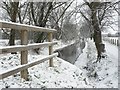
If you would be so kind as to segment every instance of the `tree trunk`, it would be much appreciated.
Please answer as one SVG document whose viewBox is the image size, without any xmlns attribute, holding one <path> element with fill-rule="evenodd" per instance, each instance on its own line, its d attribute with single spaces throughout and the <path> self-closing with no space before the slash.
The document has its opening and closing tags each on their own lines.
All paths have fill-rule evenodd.
<svg viewBox="0 0 120 90">
<path fill-rule="evenodd" d="M 99 25 L 99 23 L 97 17 L 97 9 L 99 5 L 98 2 L 96 5 L 96 2 L 93 2 L 92 5 L 91 12 L 92 10 L 91 14 L 92 12 L 91 21 L 92 19 L 92 24 L 94 31 L 94 36 L 93 37 L 97 51 L 98 56 L 97 57 L 99 60 L 101 57 L 102 50 L 101 47 L 102 42 L 101 31 Z"/>
<path fill-rule="evenodd" d="M 99 32 L 94 32 L 94 38 L 93 36 L 96 47 L 98 56 L 97 56 L 99 60 L 101 57 L 101 52 L 102 54 L 101 46 L 102 42 L 101 37 L 102 39 L 101 35 L 101 31 Z"/>
<path fill-rule="evenodd" d="M 9 16 L 10 16 L 12 22 L 16 22 L 17 12 L 18 14 L 18 8 L 19 2 L 10 2 L 11 6 L 10 8 L 10 12 Z M 9 40 L 9 44 L 10 46 L 15 45 L 15 30 L 13 29 L 11 29 Z M 16 52 L 11 53 L 14 54 L 16 54 Z"/>
<path fill-rule="evenodd" d="M 15 45 L 15 30 L 13 29 L 11 29 L 9 41 L 9 45 L 11 46 Z"/>
</svg>

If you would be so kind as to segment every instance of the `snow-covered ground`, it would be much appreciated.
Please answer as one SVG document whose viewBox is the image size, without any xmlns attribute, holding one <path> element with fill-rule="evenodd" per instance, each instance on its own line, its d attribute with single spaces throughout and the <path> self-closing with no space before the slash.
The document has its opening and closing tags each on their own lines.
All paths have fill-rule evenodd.
<svg viewBox="0 0 120 90">
<path fill-rule="evenodd" d="M 48 61 L 46 61 L 40 64 L 33 67 L 29 68 L 29 81 L 26 81 L 20 78 L 20 73 L 10 76 L 2 80 L 0 80 L 0 89 L 3 88 L 94 88 L 117 88 L 118 86 L 118 47 L 109 43 L 105 42 L 104 42 L 106 46 L 106 52 L 104 53 L 106 56 L 106 58 L 101 58 L 103 59 L 99 62 L 98 63 L 94 63 L 96 60 L 96 50 L 93 41 L 90 40 L 86 42 L 86 46 L 83 51 L 83 52 L 79 57 L 75 64 L 75 65 L 70 64 L 70 63 L 63 60 L 59 58 L 54 58 L 54 67 L 49 67 Z M 17 54 L 1 54 L 0 57 L 0 73 L 3 71 L 7 70 L 16 66 L 20 65 L 20 55 L 19 53 Z M 29 50 L 29 62 L 34 60 L 38 57 L 42 58 L 47 53 L 48 55 L 48 49 L 44 47 L 44 48 L 39 49 L 41 50 L 40 55 L 38 55 Z M 0 43 L 0 47 L 1 46 L 7 45 L 8 42 L 6 41 L 2 41 L 1 39 Z M 61 42 L 60 41 L 58 45 L 55 45 L 55 48 L 61 47 L 66 45 Z"/>
<path fill-rule="evenodd" d="M 87 77 L 88 77 L 88 81 L 90 82 L 91 86 L 95 87 L 96 88 L 118 88 L 118 47 L 109 43 L 105 42 L 104 41 L 106 48 L 105 46 L 106 52 L 104 53 L 106 56 L 106 57 L 101 59 L 101 61 L 97 63 L 93 63 L 96 61 L 96 50 L 92 40 L 91 42 L 90 40 L 86 43 L 87 45 L 83 51 L 83 52 L 78 59 L 75 64 L 78 67 L 83 71 L 83 75 Z"/>
<path fill-rule="evenodd" d="M 89 84 L 89 83 L 86 78 L 85 76 L 84 78 L 83 72 L 77 67 L 61 59 L 56 57 L 55 59 L 54 57 L 54 67 L 49 67 L 48 61 L 46 61 L 40 64 L 33 67 L 29 68 L 29 81 L 26 81 L 20 78 L 20 73 L 18 73 L 14 75 L 8 77 L 4 79 L 0 80 L 0 89 L 5 88 L 92 88 Z M 17 54 L 1 54 L 0 57 L 0 73 L 11 68 L 15 68 L 13 67 L 20 65 L 20 55 L 19 53 Z M 29 62 L 34 60 L 38 57 L 42 58 L 46 52 L 47 50 L 47 48 L 41 48 L 41 50 L 40 55 L 33 54 L 33 52 L 29 51 Z M 2 46 L 7 44 L 7 41 L 2 41 L 0 44 Z M 61 43 L 60 42 L 58 46 L 60 46 L 63 44 Z M 58 47 L 56 46 L 55 46 L 56 48 Z"/>
</svg>

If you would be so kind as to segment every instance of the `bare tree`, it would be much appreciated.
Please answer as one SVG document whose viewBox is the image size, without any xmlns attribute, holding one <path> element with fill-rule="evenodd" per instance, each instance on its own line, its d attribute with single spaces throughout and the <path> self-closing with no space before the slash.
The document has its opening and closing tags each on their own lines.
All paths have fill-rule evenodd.
<svg viewBox="0 0 120 90">
<path fill-rule="evenodd" d="M 59 18 L 55 18 L 53 17 L 55 21 L 55 22 L 52 28 L 59 29 L 60 29 L 58 24 L 61 19 L 64 15 L 67 9 L 69 8 L 73 1 L 67 4 L 63 2 L 59 3 L 53 2 L 41 2 L 37 3 L 33 2 L 30 2 L 30 7 L 31 17 L 33 21 L 34 25 L 42 27 L 46 27 L 47 25 L 49 28 L 48 23 L 50 23 L 50 19 L 51 20 L 50 18 L 52 17 L 52 13 L 55 12 L 53 11 L 59 8 L 65 4 L 66 4 L 66 6 L 62 11 L 58 17 Z M 35 36 L 34 38 L 34 42 L 39 43 L 43 42 L 46 38 L 47 34 L 46 36 L 46 33 L 41 32 L 39 33 L 35 33 L 34 36 Z M 39 53 L 38 50 L 40 49 L 35 49 L 36 52 Z"/>
<path fill-rule="evenodd" d="M 68 3 L 63 2 L 65 3 L 58 3 L 53 7 L 57 7 L 58 8 L 55 8 L 53 9 L 51 14 L 49 20 L 51 27 L 56 29 L 57 31 L 55 35 L 54 35 L 56 39 L 61 39 L 63 35 L 64 36 L 65 36 L 63 26 L 68 17 L 71 17 L 69 16 L 68 15 L 68 11 L 67 11 L 69 7 L 70 7 L 74 0 L 71 1 L 71 2 L 67 4 Z M 58 7 L 56 6 L 60 6 Z"/>
<path fill-rule="evenodd" d="M 100 57 L 101 59 L 102 51 L 104 51 L 102 47 L 103 46 L 102 41 L 102 37 L 101 33 L 102 31 L 104 26 L 106 25 L 108 25 L 106 26 L 111 25 L 111 21 L 110 20 L 108 21 L 107 19 L 113 16 L 111 15 L 113 14 L 109 14 L 113 12 L 114 11 L 110 11 L 111 7 L 112 7 L 116 4 L 115 3 L 107 2 L 96 2 L 93 0 L 93 2 L 90 2 L 86 0 L 84 0 L 85 3 L 79 6 L 79 8 L 77 12 L 81 13 L 81 14 L 91 27 L 93 30 L 89 30 L 93 33 L 92 34 L 91 33 L 92 37 L 94 40 L 97 51 L 98 56 L 97 57 L 99 61 Z M 87 10 L 85 11 L 87 12 L 83 12 L 86 10 L 79 10 L 83 7 L 89 9 Z"/>
<path fill-rule="evenodd" d="M 3 2 L 4 4 L 3 8 L 6 10 L 10 18 L 10 21 L 15 22 L 16 22 L 17 15 L 18 11 L 18 8 L 19 2 L 15 2 L 9 1 L 10 2 L 5 1 L 7 2 Z M 10 45 L 15 45 L 15 30 L 13 29 L 11 29 L 9 41 L 9 45 L 12 46 Z"/>
</svg>

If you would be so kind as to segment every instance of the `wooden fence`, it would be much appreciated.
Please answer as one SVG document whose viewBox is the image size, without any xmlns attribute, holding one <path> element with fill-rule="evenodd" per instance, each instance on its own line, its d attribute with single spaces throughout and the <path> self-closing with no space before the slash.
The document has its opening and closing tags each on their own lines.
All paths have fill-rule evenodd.
<svg viewBox="0 0 120 90">
<path fill-rule="evenodd" d="M 13 22 L 0 21 L 0 28 L 8 28 L 16 30 L 19 30 L 21 33 L 21 45 L 9 46 L 1 47 L 0 50 L 0 54 L 2 54 L 14 52 L 19 52 L 20 50 L 21 54 L 21 65 L 17 66 L 16 67 L 6 71 L 5 71 L 1 73 L 0 71 L 0 79 L 6 78 L 7 77 L 16 73 L 21 72 L 21 78 L 24 78 L 26 81 L 28 78 L 28 68 L 32 67 L 33 66 L 37 65 L 47 60 L 49 60 L 49 66 L 52 67 L 53 65 L 53 57 L 55 57 L 59 54 L 55 53 L 53 55 L 53 45 L 57 44 L 57 42 L 52 42 L 52 36 L 53 32 L 57 31 L 55 29 L 51 29 L 45 28 L 34 26 L 24 24 L 12 23 Z M 32 62 L 28 62 L 28 50 L 42 47 L 43 46 L 48 46 L 49 48 L 49 55 L 44 58 L 40 59 L 41 60 L 36 60 Z M 48 40 L 49 42 L 40 43 L 28 44 L 28 32 L 31 31 L 37 31 L 44 32 L 48 33 Z"/>
<path fill-rule="evenodd" d="M 114 38 L 106 37 L 104 37 L 103 40 L 108 42 L 117 46 L 119 46 L 119 40 Z"/>
</svg>

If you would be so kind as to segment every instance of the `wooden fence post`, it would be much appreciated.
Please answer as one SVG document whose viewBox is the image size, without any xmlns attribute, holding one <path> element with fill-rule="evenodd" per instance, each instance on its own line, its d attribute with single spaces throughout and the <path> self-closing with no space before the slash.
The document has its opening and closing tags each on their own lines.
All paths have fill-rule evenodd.
<svg viewBox="0 0 120 90">
<path fill-rule="evenodd" d="M 116 47 L 117 45 L 117 39 L 115 39 Z"/>
<path fill-rule="evenodd" d="M 111 39 L 111 44 L 113 44 L 113 39 Z"/>
<path fill-rule="evenodd" d="M 27 30 L 23 30 L 22 32 L 21 30 L 21 45 L 27 45 L 28 43 L 28 34 Z M 25 51 L 21 51 L 21 65 L 29 63 L 28 62 L 28 51 L 26 49 Z M 21 78 L 26 79 L 24 80 L 28 80 L 28 70 L 26 69 L 22 71 L 21 72 Z"/>
<path fill-rule="evenodd" d="M 115 42 L 115 46 L 116 44 L 116 39 L 114 40 Z"/>
<path fill-rule="evenodd" d="M 117 39 L 117 46 L 119 46 L 119 41 Z"/>
<path fill-rule="evenodd" d="M 51 55 L 53 51 L 53 46 L 51 46 L 53 45 L 49 46 L 49 55 Z M 49 33 L 48 37 L 48 41 L 51 42 L 52 42 L 52 33 Z M 52 67 L 53 67 L 53 59 L 52 57 L 49 61 L 49 66 Z"/>
</svg>

